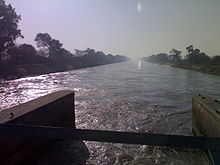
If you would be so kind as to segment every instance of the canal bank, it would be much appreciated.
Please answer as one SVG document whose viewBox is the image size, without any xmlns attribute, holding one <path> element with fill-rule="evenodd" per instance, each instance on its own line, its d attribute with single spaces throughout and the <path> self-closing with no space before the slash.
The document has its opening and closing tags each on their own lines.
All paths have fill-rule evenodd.
<svg viewBox="0 0 220 165">
<path fill-rule="evenodd" d="M 13 65 L 4 65 L 0 66 L 0 79 L 12 80 L 29 76 L 34 76 L 51 73 L 62 72 L 77 69 L 83 68 L 92 67 L 103 65 L 106 65 L 116 63 L 121 63 L 119 62 L 97 62 L 94 64 L 89 64 L 88 62 L 82 61 L 75 61 L 77 62 L 72 62 L 58 63 L 60 62 L 54 63 L 39 63 L 33 64 Z M 120 61 L 123 62 L 125 61 Z"/>
<path fill-rule="evenodd" d="M 167 65 L 173 67 L 185 69 L 190 70 L 196 71 L 204 73 L 216 75 L 220 75 L 220 65 L 195 65 L 176 63 L 160 62 L 151 62 L 149 63 L 153 63 L 161 65 Z M 147 62 L 149 62 L 148 60 Z"/>
</svg>

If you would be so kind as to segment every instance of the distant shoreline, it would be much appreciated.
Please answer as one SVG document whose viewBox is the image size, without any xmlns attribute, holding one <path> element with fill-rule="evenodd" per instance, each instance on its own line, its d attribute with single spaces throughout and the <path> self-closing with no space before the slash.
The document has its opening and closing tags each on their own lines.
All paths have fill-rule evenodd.
<svg viewBox="0 0 220 165">
<path fill-rule="evenodd" d="M 7 80 L 12 80 L 27 77 L 32 76 L 36 76 L 44 74 L 60 72 L 64 72 L 65 71 L 79 69 L 83 68 L 94 67 L 98 66 L 111 64 L 123 62 L 127 62 L 125 61 L 121 61 L 117 62 L 106 63 L 92 64 L 87 64 L 82 62 L 80 63 L 38 63 L 34 64 L 16 65 L 0 66 L 0 79 Z"/>
<path fill-rule="evenodd" d="M 218 65 L 197 65 L 181 64 L 174 63 L 164 62 L 155 62 L 145 61 L 148 62 L 161 65 L 167 65 L 173 67 L 185 69 L 190 70 L 197 71 L 202 73 L 213 74 L 211 75 L 216 75 L 220 76 L 220 66 Z"/>
</svg>

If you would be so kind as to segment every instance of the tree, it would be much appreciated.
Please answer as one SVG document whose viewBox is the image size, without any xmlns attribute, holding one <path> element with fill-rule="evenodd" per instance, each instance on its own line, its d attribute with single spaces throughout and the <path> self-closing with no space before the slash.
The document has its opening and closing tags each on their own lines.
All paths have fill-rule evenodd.
<svg viewBox="0 0 220 165">
<path fill-rule="evenodd" d="M 37 57 L 37 52 L 33 46 L 28 44 L 23 44 L 9 48 L 7 52 L 10 57 L 10 61 L 8 61 L 8 63 L 13 64 L 26 64 L 35 63 L 37 59 L 38 55 Z"/>
<path fill-rule="evenodd" d="M 212 63 L 216 65 L 219 65 L 220 63 L 220 56 L 218 54 L 216 57 L 215 55 L 212 59 Z"/>
<path fill-rule="evenodd" d="M 169 57 L 172 62 L 176 62 L 175 63 L 180 61 L 181 59 L 181 54 L 182 52 L 178 50 L 174 49 L 173 48 L 170 52 L 170 53 Z"/>
<path fill-rule="evenodd" d="M 94 56 L 95 54 L 95 50 L 90 48 L 88 48 L 84 51 L 87 55 Z"/>
<path fill-rule="evenodd" d="M 63 48 L 61 48 L 61 52 L 62 56 L 61 55 L 62 60 L 66 61 L 70 61 L 73 60 L 74 56 L 71 52 Z"/>
<path fill-rule="evenodd" d="M 54 39 L 47 33 L 38 33 L 35 39 L 35 40 L 37 43 L 37 47 L 44 49 L 47 49 L 49 53 L 49 58 L 52 59 L 59 59 L 59 57 L 61 57 L 63 49 L 62 51 L 62 48 L 63 44 L 58 40 Z"/>
<path fill-rule="evenodd" d="M 156 55 L 157 61 L 163 62 L 167 62 L 168 60 L 168 55 L 165 53 L 160 53 Z"/>
<path fill-rule="evenodd" d="M 158 53 L 160 54 L 152 55 L 150 56 L 145 59 L 144 57 L 144 60 L 152 62 L 167 62 L 168 60 L 168 55 L 165 53 Z"/>
<path fill-rule="evenodd" d="M 82 51 L 82 56 L 80 57 L 82 61 L 86 63 L 87 65 L 90 64 L 95 64 L 97 62 L 96 57 L 96 53 L 94 49 L 87 48 L 87 49 Z"/>
<path fill-rule="evenodd" d="M 44 47 L 49 48 L 50 47 L 50 43 L 52 39 L 50 35 L 47 33 L 38 33 L 35 39 L 35 40 L 37 43 L 37 47 Z"/>
<path fill-rule="evenodd" d="M 188 53 L 187 55 L 186 53 L 185 60 L 186 62 L 190 64 L 196 64 L 197 58 L 196 59 L 197 54 L 201 51 L 198 49 L 197 48 L 195 52 L 193 45 L 189 45 L 191 46 L 186 47 L 186 49 Z"/>
<path fill-rule="evenodd" d="M 199 49 L 194 49 L 192 45 L 191 45 L 187 47 L 186 46 L 186 51 L 187 49 L 188 53 L 185 58 L 186 62 L 190 64 L 209 64 L 211 61 L 210 57 L 203 52 L 202 51 L 201 53 Z"/>
<path fill-rule="evenodd" d="M 21 16 L 17 14 L 15 10 L 10 4 L 8 5 L 6 5 L 4 0 L 0 0 L 0 54 L 4 51 L 13 46 L 15 41 L 18 37 L 23 37 L 21 33 L 21 31 L 18 27 L 18 24 L 21 19 Z"/>
<path fill-rule="evenodd" d="M 193 46 L 194 45 L 189 45 L 191 46 L 186 47 L 186 50 L 189 52 L 187 53 L 192 53 L 194 49 Z"/>
<path fill-rule="evenodd" d="M 84 51 L 77 49 L 75 49 L 75 56 L 79 57 L 84 55 Z"/>
<path fill-rule="evenodd" d="M 205 54 L 207 53 L 202 52 L 200 54 L 199 52 L 198 59 L 197 63 L 200 64 L 210 64 L 211 62 L 211 58 L 207 55 Z"/>
</svg>

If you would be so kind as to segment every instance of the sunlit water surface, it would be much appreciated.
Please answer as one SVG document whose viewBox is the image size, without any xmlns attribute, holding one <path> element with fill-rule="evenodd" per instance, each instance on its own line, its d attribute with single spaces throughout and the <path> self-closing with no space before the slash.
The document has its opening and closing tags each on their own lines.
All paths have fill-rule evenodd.
<svg viewBox="0 0 220 165">
<path fill-rule="evenodd" d="M 220 77 L 188 70 L 179 69 L 164 65 L 160 65 L 137 61 L 127 62 L 96 67 L 69 71 L 19 79 L 10 81 L 2 81 L 0 84 L 0 109 L 7 108 L 33 99 L 55 91 L 66 89 L 75 90 L 76 118 L 76 124 L 77 128 L 139 132 L 145 132 L 184 135 L 192 135 L 191 130 L 191 101 L 192 95 L 199 93 L 213 96 L 218 99 L 220 98 Z M 165 147 L 154 147 L 139 145 L 114 144 L 108 143 L 86 142 L 88 148 L 90 153 L 90 157 L 87 161 L 87 164 L 124 164 L 128 165 L 145 164 L 207 164 L 207 161 L 200 151 L 194 150 L 163 148 Z"/>
</svg>

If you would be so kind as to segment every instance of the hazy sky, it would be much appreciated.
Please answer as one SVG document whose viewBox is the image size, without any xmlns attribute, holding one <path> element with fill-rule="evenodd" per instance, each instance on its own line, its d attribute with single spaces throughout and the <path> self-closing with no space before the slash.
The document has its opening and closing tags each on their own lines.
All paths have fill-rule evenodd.
<svg viewBox="0 0 220 165">
<path fill-rule="evenodd" d="M 191 44 L 210 55 L 220 55 L 220 0 L 6 0 L 6 2 L 11 4 L 21 16 L 20 27 L 25 38 L 18 42 L 25 42 L 35 45 L 34 39 L 37 33 L 42 32 L 47 32 L 54 38 L 59 40 L 63 43 L 65 48 L 73 52 L 77 49 L 93 48 L 97 50 L 101 50 L 108 53 L 125 55 L 131 57 L 138 57 L 147 56 L 155 53 L 164 52 L 168 53 L 173 48 L 184 51 L 186 46 Z"/>
</svg>

